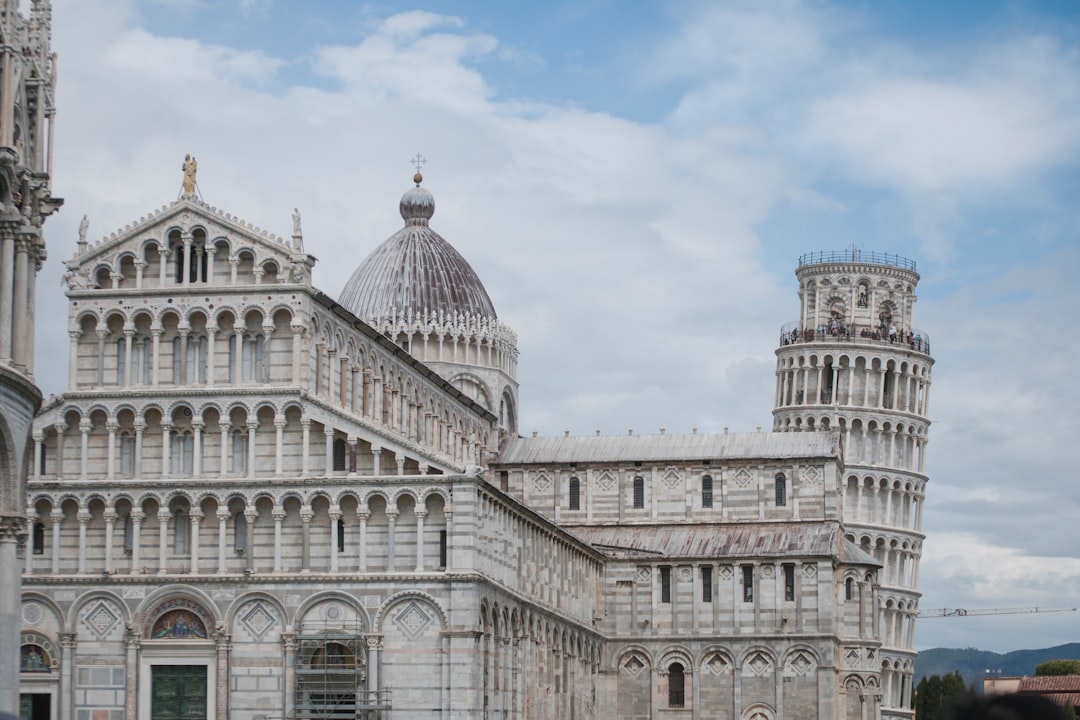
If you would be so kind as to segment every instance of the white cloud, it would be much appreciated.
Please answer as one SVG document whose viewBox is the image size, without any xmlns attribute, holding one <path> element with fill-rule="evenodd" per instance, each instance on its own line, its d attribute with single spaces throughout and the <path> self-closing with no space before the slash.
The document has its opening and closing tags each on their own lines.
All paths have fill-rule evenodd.
<svg viewBox="0 0 1080 720">
<path fill-rule="evenodd" d="M 885 60 L 913 56 L 893 48 L 844 60 L 832 44 L 846 21 L 792 2 L 779 11 L 748 4 L 698 6 L 676 38 L 659 42 L 650 82 L 685 86 L 663 123 L 651 123 L 497 94 L 484 70 L 505 56 L 503 39 L 472 31 L 465 19 L 416 11 L 374 23 L 359 43 L 310 50 L 331 89 L 277 84 L 301 60 L 156 34 L 142 28 L 130 4 L 92 0 L 55 7 L 56 45 L 61 61 L 54 188 L 68 203 L 45 227 L 50 256 L 39 283 L 39 381 L 47 392 L 60 392 L 66 376 L 66 305 L 59 288 L 60 261 L 71 256 L 83 213 L 98 237 L 177 197 L 183 154 L 193 151 L 200 159 L 199 183 L 207 202 L 286 235 L 293 206 L 303 210 L 306 245 L 318 258 L 315 283 L 333 296 L 370 249 L 401 226 L 396 205 L 412 174 L 408 158 L 419 150 L 431 161 L 423 171 L 439 205 L 432 225 L 470 259 L 502 315 L 520 334 L 523 431 L 640 432 L 770 428 L 776 331 L 798 311 L 793 262 L 762 247 L 757 232 L 781 204 L 795 209 L 807 229 L 859 212 L 859 197 L 817 187 L 823 178 L 881 190 L 906 204 L 900 223 L 939 243 L 938 268 L 924 275 L 918 325 L 931 334 L 935 356 L 923 588 L 932 606 L 1057 604 L 1076 591 L 1075 570 L 1056 546 L 1076 547 L 1080 497 L 1060 479 L 1068 472 L 1078 392 L 1071 359 L 1080 356 L 1080 333 L 1073 330 L 1080 259 L 1074 250 L 1049 256 L 1033 241 L 1027 266 L 993 272 L 969 243 L 952 248 L 952 234 L 988 196 L 1005 208 L 1036 194 L 1051 168 L 1076 166 L 1076 59 L 1058 44 L 1027 39 L 972 49 L 970 59 L 942 73 L 930 56 L 908 64 Z M 923 624 L 919 643 L 966 631 Z M 1030 582 L 1039 592 L 1025 599 L 1020 588 Z M 844 236 L 835 246 L 868 240 Z"/>
</svg>

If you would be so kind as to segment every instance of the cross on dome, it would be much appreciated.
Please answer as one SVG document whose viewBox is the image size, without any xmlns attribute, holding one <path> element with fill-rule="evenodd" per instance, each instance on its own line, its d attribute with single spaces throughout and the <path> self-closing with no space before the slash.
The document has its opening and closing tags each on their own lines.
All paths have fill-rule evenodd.
<svg viewBox="0 0 1080 720">
<path fill-rule="evenodd" d="M 415 157 L 410 161 L 416 168 L 416 173 L 413 179 L 416 185 L 419 186 L 423 179 L 421 172 L 422 166 L 426 164 L 427 160 L 418 152 Z"/>
</svg>

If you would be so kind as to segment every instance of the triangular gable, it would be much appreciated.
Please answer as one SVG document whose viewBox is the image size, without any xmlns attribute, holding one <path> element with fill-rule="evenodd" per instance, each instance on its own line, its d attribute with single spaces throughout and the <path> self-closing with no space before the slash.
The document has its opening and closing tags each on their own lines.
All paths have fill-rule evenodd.
<svg viewBox="0 0 1080 720">
<path fill-rule="evenodd" d="M 222 211 L 195 198 L 183 197 L 148 214 L 90 245 L 85 245 L 85 238 L 81 232 L 79 247 L 74 258 L 64 263 L 69 270 L 86 272 L 103 264 L 112 266 L 119 255 L 131 250 L 138 253 L 145 241 L 150 239 L 163 240 L 170 229 L 179 228 L 184 231 L 196 228 L 204 228 L 209 239 L 226 237 L 234 248 L 250 248 L 261 261 L 268 258 L 276 259 L 283 269 L 298 261 L 310 268 L 314 263 L 314 258 L 304 253 L 299 235 L 290 240 L 284 239 L 236 216 Z"/>
</svg>

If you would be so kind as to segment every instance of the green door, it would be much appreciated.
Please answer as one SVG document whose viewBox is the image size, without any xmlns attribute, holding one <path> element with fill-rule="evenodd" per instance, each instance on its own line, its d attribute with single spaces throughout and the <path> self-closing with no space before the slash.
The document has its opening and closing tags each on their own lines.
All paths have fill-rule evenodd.
<svg viewBox="0 0 1080 720">
<path fill-rule="evenodd" d="M 182 665 L 178 666 L 152 665 L 152 676 L 151 720 L 207 720 L 207 667 L 202 665 Z"/>
</svg>

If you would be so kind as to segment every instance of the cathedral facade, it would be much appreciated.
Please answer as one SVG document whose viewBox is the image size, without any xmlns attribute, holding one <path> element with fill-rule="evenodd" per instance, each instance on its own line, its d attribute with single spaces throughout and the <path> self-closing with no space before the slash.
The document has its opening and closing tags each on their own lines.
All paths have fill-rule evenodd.
<svg viewBox="0 0 1080 720">
<path fill-rule="evenodd" d="M 916 272 L 904 259 L 859 252 L 806 256 L 798 267 L 802 315 L 779 336 L 773 433 L 526 437 L 518 434 L 517 342 L 466 260 L 430 227 L 435 201 L 417 175 L 399 207 L 405 225 L 363 260 L 336 300 L 315 288 L 298 212 L 286 239 L 200 201 L 186 182 L 183 196 L 93 244 L 81 238 L 66 273 L 70 351 L 67 390 L 44 406 L 33 424 L 21 614 L 21 698 L 27 720 L 354 718 L 851 718 L 909 718 L 930 365 L 928 338 L 911 328 Z"/>
<path fill-rule="evenodd" d="M 527 437 L 518 434 L 517 340 L 467 261 L 430 226 L 436 204 L 418 174 L 400 201 L 402 228 L 370 252 L 335 299 L 317 288 L 297 211 L 288 237 L 279 237 L 197 198 L 195 157 L 184 159 L 182 196 L 94 243 L 83 225 L 65 276 L 69 354 L 66 390 L 40 407 L 32 366 L 34 276 L 44 257 L 41 223 L 60 203 L 49 195 L 49 130 L 55 74 L 47 0 L 34 0 L 28 20 L 3 0 L 0 57 L 0 568 L 0 710 L 18 708 L 25 720 L 410 720 L 422 718 L 651 719 L 910 718 L 930 370 L 929 338 L 912 324 L 918 274 L 911 260 L 854 250 L 806 255 L 798 262 L 799 317 L 779 331 L 772 433 Z"/>
</svg>

